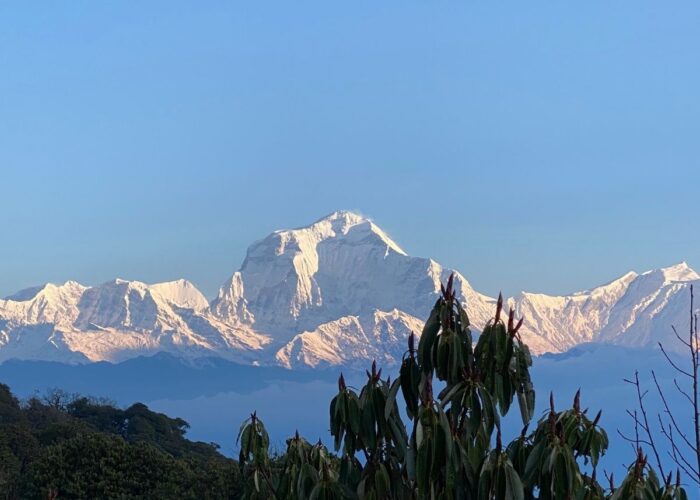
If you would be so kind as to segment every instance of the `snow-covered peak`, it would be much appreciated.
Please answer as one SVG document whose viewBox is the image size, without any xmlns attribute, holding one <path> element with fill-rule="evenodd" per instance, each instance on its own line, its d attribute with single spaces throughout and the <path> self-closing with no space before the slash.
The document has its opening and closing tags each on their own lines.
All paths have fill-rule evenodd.
<svg viewBox="0 0 700 500">
<path fill-rule="evenodd" d="M 0 319 L 4 319 L 31 324 L 48 323 L 61 323 L 72 322 L 77 315 L 77 305 L 86 287 L 74 281 L 68 281 L 61 285 L 51 283 L 23 290 L 11 296 L 4 300 L 0 300 Z"/>
<path fill-rule="evenodd" d="M 47 283 L 37 286 L 24 289 L 17 292 L 9 296 L 5 297 L 4 301 L 23 302 L 30 301 L 40 296 L 57 299 L 64 295 L 68 294 L 72 295 L 76 293 L 81 293 L 88 288 L 75 281 L 69 280 L 62 284 Z"/>
<path fill-rule="evenodd" d="M 620 292 L 624 292 L 633 280 L 634 281 L 639 275 L 635 271 L 630 271 L 616 279 L 592 289 L 574 293 L 572 296 L 577 297 L 602 297 L 612 295 L 619 298 Z"/>
<path fill-rule="evenodd" d="M 156 304 L 148 292 L 148 286 L 144 283 L 136 281 L 128 281 L 120 279 L 116 279 L 87 289 L 81 298 L 79 305 L 80 314 L 74 323 L 76 327 L 85 330 L 104 328 L 134 328 L 144 330 L 155 327 L 158 313 Z"/>
<path fill-rule="evenodd" d="M 208 302 L 204 295 L 190 282 L 183 279 L 150 285 L 150 289 L 158 294 L 177 307 L 199 311 L 205 310 L 208 306 Z"/>
<path fill-rule="evenodd" d="M 277 230 L 269 238 L 279 234 L 282 244 L 291 243 L 317 243 L 331 238 L 350 237 L 358 240 L 362 238 L 374 240 L 376 244 L 385 246 L 395 252 L 404 255 L 408 254 L 378 226 L 369 218 L 354 212 L 345 210 L 338 210 L 316 221 L 310 225 L 289 230 Z"/>
<path fill-rule="evenodd" d="M 379 284 L 383 276 L 396 266 L 403 267 L 410 258 L 386 233 L 369 219 L 353 212 L 337 211 L 307 226 L 295 229 L 276 231 L 250 246 L 242 266 L 221 289 L 216 300 L 212 304 L 212 311 L 231 323 L 252 322 L 267 331 L 283 331 L 286 337 L 296 333 L 299 328 L 310 329 L 325 321 L 349 314 L 356 314 L 384 305 L 376 303 L 391 301 L 393 286 L 389 283 Z M 392 283 L 401 276 L 388 276 Z M 387 303 L 390 310 L 396 303 Z"/>
<path fill-rule="evenodd" d="M 211 308 L 218 316 L 232 324 L 248 324 L 283 341 L 302 331 L 313 331 L 320 325 L 347 316 L 365 316 L 375 310 L 388 311 L 398 309 L 412 316 L 421 317 L 428 313 L 439 292 L 441 282 L 445 282 L 451 272 L 430 259 L 409 256 L 380 228 L 369 219 L 353 212 L 338 211 L 303 228 L 277 231 L 249 247 L 244 264 L 221 289 Z M 476 293 L 458 272 L 454 286 L 460 299 L 467 302 L 472 319 L 477 324 L 483 324 L 494 300 Z"/>
<path fill-rule="evenodd" d="M 617 342 L 632 346 L 655 345 L 659 341 L 664 341 L 667 348 L 674 349 L 682 347 L 672 334 L 671 326 L 686 328 L 690 304 L 690 285 L 700 285 L 700 276 L 683 261 L 676 265 L 646 272 L 640 275 L 631 283 L 626 292 L 615 305 L 610 314 L 610 319 L 599 334 L 600 340 Z"/>
<path fill-rule="evenodd" d="M 129 281 L 118 278 L 95 287 L 87 289 L 81 298 L 79 306 L 80 314 L 76 321 L 76 326 L 80 328 L 132 328 L 145 330 L 155 328 L 178 328 L 181 321 L 175 308 L 188 309 L 198 312 L 207 309 L 208 305 L 206 298 L 193 284 L 183 279 L 149 285 L 139 281 Z"/>
<path fill-rule="evenodd" d="M 551 345 L 547 350 L 564 351 L 583 342 L 597 341 L 618 342 L 636 346 L 655 345 L 655 339 L 662 338 L 670 331 L 671 317 L 681 324 L 687 313 L 688 292 L 687 287 L 689 283 L 700 278 L 686 263 L 649 271 L 640 274 L 629 272 L 617 279 L 595 288 L 563 296 L 551 296 L 544 294 L 523 293 L 509 302 L 525 319 L 524 330 L 533 337 L 537 336 L 546 339 Z"/>
<path fill-rule="evenodd" d="M 646 272 L 641 276 L 652 276 L 663 281 L 663 285 L 666 285 L 678 282 L 686 282 L 700 279 L 700 275 L 696 272 L 684 261 L 681 263 L 668 267 Z"/>
<path fill-rule="evenodd" d="M 339 364 L 352 365 L 358 368 L 366 366 L 369 360 L 375 360 L 382 365 L 391 365 L 399 363 L 406 348 L 408 336 L 413 332 L 420 336 L 424 321 L 396 309 L 388 312 L 375 310 L 362 317 L 354 316 L 346 316 L 318 326 L 314 331 L 304 332 L 297 335 L 275 354 L 275 361 L 288 368 L 305 367 L 314 367 Z"/>
<path fill-rule="evenodd" d="M 44 284 L 23 289 L 8 296 L 4 297 L 4 301 L 22 302 L 27 301 L 32 299 L 46 287 L 49 283 Z"/>
<path fill-rule="evenodd" d="M 304 229 L 312 226 L 329 223 L 334 226 L 334 230 L 345 233 L 349 227 L 368 222 L 372 222 L 369 218 L 358 213 L 346 210 L 338 210 L 319 219 L 309 226 L 302 227 L 298 229 Z"/>
</svg>

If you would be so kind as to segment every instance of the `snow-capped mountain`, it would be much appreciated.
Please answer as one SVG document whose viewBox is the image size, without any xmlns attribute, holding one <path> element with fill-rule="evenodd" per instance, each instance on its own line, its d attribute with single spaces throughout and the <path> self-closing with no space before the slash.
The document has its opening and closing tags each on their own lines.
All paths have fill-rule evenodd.
<svg viewBox="0 0 700 500">
<path fill-rule="evenodd" d="M 0 301 L 0 361 L 12 358 L 57 360 L 65 362 L 114 361 L 164 351 L 186 357 L 219 356 L 238 361 L 310 367 L 339 364 L 362 365 L 373 358 L 387 365 L 401 360 L 410 331 L 420 333 L 422 323 L 439 294 L 440 286 L 454 271 L 457 296 L 465 305 L 474 328 L 480 329 L 494 314 L 495 299 L 477 292 L 461 274 L 427 258 L 411 257 L 370 219 L 352 212 L 338 211 L 306 227 L 275 232 L 250 246 L 243 264 L 222 287 L 211 303 L 187 280 L 153 284 L 118 279 L 92 288 L 70 281 L 62 285 L 49 284 L 21 291 Z M 690 283 L 700 283 L 700 276 L 683 263 L 638 275 L 632 271 L 603 286 L 565 296 L 553 296 L 524 292 L 506 302 L 525 318 L 522 334 L 534 353 L 561 352 L 585 342 L 608 342 L 636 346 L 654 345 L 660 340 L 671 348 L 678 347 L 670 325 L 687 330 Z"/>
<path fill-rule="evenodd" d="M 603 341 L 636 347 L 655 346 L 660 341 L 672 350 L 678 350 L 681 346 L 673 334 L 671 324 L 687 330 L 690 306 L 690 284 L 699 284 L 700 276 L 683 262 L 674 266 L 647 272 L 640 275 L 630 272 L 611 282 L 593 289 L 566 296 L 552 296 L 524 292 L 508 301 L 518 315 L 526 318 L 523 328 L 526 338 L 539 337 L 548 343 L 547 352 L 562 352 L 581 343 Z"/>
<path fill-rule="evenodd" d="M 694 284 L 696 290 L 700 290 L 700 276 L 684 262 L 675 266 L 647 272 L 639 276 L 631 283 L 626 292 L 611 310 L 608 321 L 599 334 L 598 340 L 609 341 L 629 346 L 654 345 L 661 342 L 668 346 L 679 346 L 673 333 L 671 325 L 676 327 L 680 335 L 687 339 L 690 316 L 690 298 L 689 285 Z M 695 302 L 697 312 L 698 302 Z"/>
<path fill-rule="evenodd" d="M 411 332 L 421 332 L 423 325 L 423 321 L 404 312 L 395 309 L 389 312 L 375 311 L 371 314 L 360 316 L 345 316 L 318 326 L 315 330 L 301 333 L 297 335 L 275 354 L 276 361 L 283 366 L 290 368 L 300 366 L 313 366 L 331 364 L 351 365 L 360 368 L 366 367 L 367 360 L 376 360 L 382 365 L 399 364 L 406 349 L 407 335 Z"/>
<path fill-rule="evenodd" d="M 141 282 L 116 279 L 95 287 L 86 287 L 71 281 L 59 286 L 49 284 L 20 292 L 0 301 L 0 360 L 13 358 L 26 359 L 44 359 L 71 362 L 94 361 L 118 361 L 141 355 L 164 351 L 187 356 L 217 355 L 238 360 L 245 360 L 247 351 L 260 349 L 269 342 L 269 338 L 250 329 L 239 329 L 224 323 L 209 313 L 207 300 L 192 284 L 184 280 L 150 285 Z"/>
<path fill-rule="evenodd" d="M 288 339 L 301 331 L 311 330 L 324 323 L 349 315 L 368 315 L 376 310 L 389 311 L 396 309 L 418 317 L 426 316 L 436 299 L 442 282 L 454 271 L 444 268 L 431 259 L 408 256 L 389 236 L 370 220 L 351 212 L 340 211 L 332 214 L 307 227 L 275 232 L 250 247 L 242 266 L 222 288 L 212 304 L 212 310 L 222 318 L 250 324 L 281 339 Z M 460 274 L 456 273 L 457 294 L 469 303 L 473 319 L 482 325 L 492 313 L 493 299 L 477 293 Z"/>
<path fill-rule="evenodd" d="M 474 323 L 482 327 L 493 312 L 495 301 L 475 291 L 461 274 L 444 268 L 431 259 L 410 257 L 383 231 L 370 220 L 351 212 L 340 211 L 332 214 L 304 228 L 276 232 L 251 246 L 240 270 L 222 287 L 212 305 L 212 312 L 229 322 L 248 325 L 271 335 L 276 343 L 285 343 L 301 332 L 314 332 L 320 327 L 352 316 L 361 321 L 372 321 L 376 314 L 399 310 L 404 317 L 425 318 L 438 296 L 441 282 L 445 282 L 451 273 L 455 272 L 455 287 L 459 298 L 469 304 L 469 312 Z"/>
</svg>

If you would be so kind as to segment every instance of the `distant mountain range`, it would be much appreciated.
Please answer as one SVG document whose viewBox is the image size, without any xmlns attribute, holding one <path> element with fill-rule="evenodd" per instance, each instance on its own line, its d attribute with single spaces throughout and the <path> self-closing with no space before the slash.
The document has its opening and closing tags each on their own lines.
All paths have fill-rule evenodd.
<svg viewBox="0 0 700 500">
<path fill-rule="evenodd" d="M 495 311 L 495 299 L 475 291 L 463 275 L 428 258 L 411 257 L 370 219 L 348 211 L 338 211 L 304 228 L 277 231 L 250 246 L 242 266 L 225 283 L 212 303 L 188 280 L 151 284 L 117 279 L 91 288 L 72 281 L 60 285 L 49 284 L 25 290 L 0 300 L 0 361 L 11 359 L 58 361 L 63 363 L 112 362 L 163 352 L 189 359 L 219 357 L 246 364 L 277 365 L 289 368 L 346 365 L 360 366 L 375 358 L 384 365 L 400 361 L 410 331 L 420 333 L 423 321 L 438 296 L 441 283 L 454 271 L 457 296 L 466 306 L 471 322 L 480 329 Z M 607 284 L 563 297 L 524 292 L 506 302 L 525 318 L 522 335 L 535 354 L 564 352 L 582 343 L 603 342 L 643 348 L 663 341 L 671 350 L 679 348 L 670 326 L 687 329 L 691 283 L 700 283 L 700 276 L 685 263 L 640 274 L 630 272 Z"/>
</svg>

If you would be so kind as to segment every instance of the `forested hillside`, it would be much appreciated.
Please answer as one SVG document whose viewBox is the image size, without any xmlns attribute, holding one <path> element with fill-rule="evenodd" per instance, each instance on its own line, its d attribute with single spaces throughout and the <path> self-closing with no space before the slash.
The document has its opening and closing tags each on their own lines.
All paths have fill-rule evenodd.
<svg viewBox="0 0 700 500">
<path fill-rule="evenodd" d="M 55 392 L 41 398 L 35 397 L 21 403 L 6 385 L 0 384 L 0 498 L 125 498 L 136 497 L 159 498 L 235 498 L 239 495 L 240 479 L 238 464 L 218 453 L 218 445 L 191 441 L 184 436 L 189 425 L 184 420 L 151 411 L 140 402 L 124 410 L 116 408 L 109 402 Z"/>
</svg>

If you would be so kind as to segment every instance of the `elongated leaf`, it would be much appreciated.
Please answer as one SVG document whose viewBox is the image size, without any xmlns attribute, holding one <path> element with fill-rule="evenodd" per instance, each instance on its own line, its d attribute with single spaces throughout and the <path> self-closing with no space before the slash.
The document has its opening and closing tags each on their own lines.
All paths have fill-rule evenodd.
<svg viewBox="0 0 700 500">
<path fill-rule="evenodd" d="M 386 400 L 384 412 L 384 417 L 387 421 L 394 410 L 396 406 L 396 397 L 399 390 L 401 386 L 401 381 L 398 377 L 393 383 L 389 391 L 388 396 Z"/>
<path fill-rule="evenodd" d="M 524 488 L 519 476 L 510 463 L 506 463 L 505 466 L 506 488 L 506 493 L 505 498 L 509 500 L 524 500 Z"/>
<path fill-rule="evenodd" d="M 419 343 L 418 352 L 418 362 L 424 372 L 429 372 L 432 368 L 432 364 L 431 360 L 433 345 L 437 336 L 440 326 L 440 320 L 441 300 L 438 300 L 435 305 L 423 329 Z"/>
</svg>

